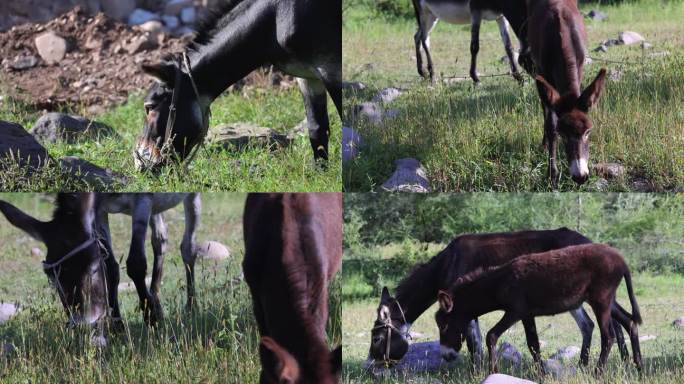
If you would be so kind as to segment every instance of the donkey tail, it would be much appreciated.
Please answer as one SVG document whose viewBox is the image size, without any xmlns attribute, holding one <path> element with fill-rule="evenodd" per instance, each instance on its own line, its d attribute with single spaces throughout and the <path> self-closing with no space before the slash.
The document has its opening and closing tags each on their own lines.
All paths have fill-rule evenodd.
<svg viewBox="0 0 684 384">
<path fill-rule="evenodd" d="M 640 325 L 642 324 L 642 320 L 639 309 L 636 299 L 634 295 L 630 272 L 626 271 L 624 275 L 625 280 L 629 298 L 632 309 L 632 313 L 631 317 L 633 321 Z"/>
</svg>

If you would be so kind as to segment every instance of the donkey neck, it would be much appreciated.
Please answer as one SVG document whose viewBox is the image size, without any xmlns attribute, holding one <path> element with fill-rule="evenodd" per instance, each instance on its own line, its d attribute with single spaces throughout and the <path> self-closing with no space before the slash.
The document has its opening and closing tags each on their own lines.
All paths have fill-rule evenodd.
<svg viewBox="0 0 684 384">
<path fill-rule="evenodd" d="M 402 307 L 407 323 L 412 323 L 433 304 L 436 302 L 438 294 L 444 261 L 448 254 L 451 246 L 447 246 L 444 250 L 427 262 L 419 266 L 415 269 L 401 282 L 397 288 L 397 292 L 396 299 Z"/>
<path fill-rule="evenodd" d="M 474 280 L 462 285 L 452 292 L 453 300 L 458 310 L 471 316 L 476 317 L 500 308 L 499 307 L 496 298 L 496 292 L 500 282 L 500 278 L 510 273 L 509 263 L 500 267 L 496 267 L 492 270 L 483 273 L 479 276 L 476 276 Z"/>
</svg>

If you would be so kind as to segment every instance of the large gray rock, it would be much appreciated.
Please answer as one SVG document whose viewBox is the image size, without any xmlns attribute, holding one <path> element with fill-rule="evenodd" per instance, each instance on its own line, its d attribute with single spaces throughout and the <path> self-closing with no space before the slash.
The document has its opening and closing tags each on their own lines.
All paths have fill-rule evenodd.
<svg viewBox="0 0 684 384">
<path fill-rule="evenodd" d="M 24 54 L 15 57 L 12 61 L 7 64 L 12 69 L 19 71 L 26 69 L 32 68 L 38 64 L 38 60 L 35 56 L 28 54 Z"/>
<path fill-rule="evenodd" d="M 639 33 L 631 31 L 623 31 L 625 32 L 620 32 L 618 39 L 620 43 L 620 44 L 629 45 L 645 41 L 644 37 L 639 34 Z"/>
<path fill-rule="evenodd" d="M 514 346 L 507 342 L 503 342 L 497 349 L 497 353 L 499 357 L 505 359 L 511 363 L 515 366 L 519 366 L 522 360 L 522 355 Z"/>
<path fill-rule="evenodd" d="M 576 346 L 569 346 L 558 349 L 550 358 L 556 360 L 567 360 L 572 358 L 581 352 L 580 348 Z"/>
<path fill-rule="evenodd" d="M 404 92 L 399 89 L 393 87 L 389 87 L 382 90 L 375 96 L 370 101 L 378 103 L 380 102 L 385 103 L 389 103 L 393 101 L 397 98 Z"/>
<path fill-rule="evenodd" d="M 374 364 L 370 361 L 366 361 L 365 366 L 375 377 L 388 376 L 395 372 L 435 372 L 444 369 L 449 369 L 457 364 L 458 359 L 448 362 L 442 359 L 440 349 L 439 341 L 428 341 L 410 344 L 407 353 L 400 361 L 389 368 L 385 368 L 382 364 Z"/>
<path fill-rule="evenodd" d="M 197 247 L 197 254 L 201 259 L 212 260 L 222 260 L 230 258 L 230 250 L 226 246 L 219 242 L 215 241 L 207 241 L 200 243 Z"/>
<path fill-rule="evenodd" d="M 420 162 L 413 158 L 403 158 L 395 161 L 395 171 L 390 177 L 382 186 L 382 189 L 386 191 L 412 192 L 425 193 L 430 192 L 429 182 L 427 178 L 425 170 Z"/>
<path fill-rule="evenodd" d="M 39 54 L 44 61 L 48 64 L 52 64 L 59 63 L 64 57 L 67 51 L 67 44 L 66 40 L 50 30 L 37 36 L 34 41 Z"/>
<path fill-rule="evenodd" d="M 100 0 L 102 11 L 110 17 L 115 19 L 119 21 L 126 21 L 131 13 L 135 10 L 136 6 L 136 0 Z"/>
<path fill-rule="evenodd" d="M 47 113 L 40 117 L 31 130 L 30 133 L 40 141 L 44 143 L 48 142 L 53 143 L 60 141 L 64 141 L 68 143 L 76 142 L 81 139 L 95 139 L 116 135 L 115 131 L 110 127 L 105 124 L 92 121 L 82 117 L 54 112 Z"/>
<path fill-rule="evenodd" d="M 126 181 L 126 177 L 109 169 L 105 169 L 87 161 L 73 156 L 68 156 L 59 160 L 60 165 L 63 170 L 80 179 L 83 180 L 96 190 L 110 190 L 113 184 L 124 184 Z"/>
<path fill-rule="evenodd" d="M 358 156 L 360 144 L 362 143 L 361 138 L 357 132 L 351 128 L 346 126 L 342 128 L 342 159 L 343 163 L 347 162 L 354 159 Z"/>
<path fill-rule="evenodd" d="M 207 143 L 218 144 L 227 147 L 235 148 L 239 150 L 248 145 L 254 145 L 273 148 L 286 147 L 290 144 L 294 137 L 282 134 L 270 128 L 258 126 L 252 123 L 236 122 L 238 123 L 223 124 L 210 129 L 207 138 Z"/>
<path fill-rule="evenodd" d="M 535 384 L 535 382 L 503 374 L 491 374 L 485 378 L 480 384 Z"/>
<path fill-rule="evenodd" d="M 21 126 L 17 124 L 6 122 L 0 120 L 0 160 L 14 159 L 20 166 L 25 167 L 38 168 L 44 165 L 50 158 L 46 149 L 30 134 Z"/>
<path fill-rule="evenodd" d="M 12 303 L 0 302 L 0 324 L 1 324 L 7 321 L 12 317 L 16 315 L 19 311 L 19 307 L 16 304 Z"/>
</svg>

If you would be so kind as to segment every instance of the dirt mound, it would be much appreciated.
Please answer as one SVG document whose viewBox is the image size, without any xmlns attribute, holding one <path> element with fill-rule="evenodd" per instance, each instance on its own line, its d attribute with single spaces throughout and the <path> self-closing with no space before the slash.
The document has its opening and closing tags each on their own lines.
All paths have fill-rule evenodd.
<svg viewBox="0 0 684 384">
<path fill-rule="evenodd" d="M 191 35 L 175 38 L 159 33 L 145 31 L 140 27 L 131 27 L 113 20 L 102 14 L 90 16 L 79 8 L 75 9 L 45 24 L 26 24 L 14 27 L 6 32 L 0 33 L 0 57 L 3 58 L 1 75 L 3 90 L 12 96 L 41 108 L 52 109 L 64 104 L 76 104 L 103 107 L 124 102 L 131 91 L 148 87 L 153 81 L 140 71 L 139 66 L 143 61 L 157 59 L 168 53 L 180 52 Z M 67 47 L 65 56 L 52 66 L 42 59 L 36 45 L 36 37 L 48 31 L 52 32 L 66 41 Z"/>
</svg>

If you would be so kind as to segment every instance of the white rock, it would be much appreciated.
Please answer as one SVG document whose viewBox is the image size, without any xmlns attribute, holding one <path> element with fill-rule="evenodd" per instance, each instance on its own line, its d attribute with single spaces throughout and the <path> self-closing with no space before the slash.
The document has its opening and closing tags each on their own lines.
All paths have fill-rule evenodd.
<svg viewBox="0 0 684 384">
<path fill-rule="evenodd" d="M 572 358 L 581 352 L 580 348 L 576 346 L 569 346 L 561 348 L 556 352 L 549 358 L 556 360 L 561 360 L 568 359 Z"/>
<path fill-rule="evenodd" d="M 160 17 L 158 14 L 150 12 L 146 10 L 137 8 L 131 13 L 128 18 L 128 25 L 140 25 L 153 20 L 159 21 Z"/>
<path fill-rule="evenodd" d="M 164 10 L 164 14 L 178 16 L 184 8 L 190 7 L 194 4 L 192 0 L 171 0 L 166 3 Z"/>
<path fill-rule="evenodd" d="M 35 44 L 39 54 L 48 64 L 52 64 L 60 62 L 65 56 L 67 49 L 67 41 L 53 32 L 49 31 L 41 34 L 35 38 Z"/>
<path fill-rule="evenodd" d="M 425 193 L 430 192 L 429 182 L 427 178 L 425 170 L 420 162 L 413 158 L 403 158 L 395 161 L 395 171 L 388 180 L 383 183 L 382 189 L 386 191 L 412 192 Z"/>
<path fill-rule="evenodd" d="M 343 163 L 354 159 L 358 156 L 359 150 L 361 143 L 361 138 L 357 132 L 351 128 L 346 126 L 342 128 L 342 159 Z"/>
<path fill-rule="evenodd" d="M 619 34 L 619 42 L 622 44 L 629 45 L 641 42 L 645 40 L 639 33 L 631 31 L 624 31 Z"/>
<path fill-rule="evenodd" d="M 149 32 L 152 34 L 161 33 L 164 29 L 164 24 L 163 24 L 159 21 L 155 20 L 151 20 L 149 21 L 144 23 L 140 25 L 140 29 L 144 31 Z"/>
<path fill-rule="evenodd" d="M 185 24 L 194 24 L 196 20 L 196 11 L 194 7 L 190 7 L 182 9 L 180 16 L 181 21 Z"/>
<path fill-rule="evenodd" d="M 535 384 L 535 382 L 503 374 L 491 374 L 484 379 L 480 384 Z"/>
<path fill-rule="evenodd" d="M 104 13 L 113 18 L 120 21 L 126 21 L 128 16 L 133 12 L 136 6 L 136 0 L 100 0 L 101 6 Z"/>
<path fill-rule="evenodd" d="M 31 255 L 34 257 L 41 257 L 43 253 L 41 249 L 37 247 L 33 247 L 32 249 L 31 247 Z"/>
<path fill-rule="evenodd" d="M 19 309 L 17 305 L 13 303 L 0 302 L 0 324 L 1 324 L 7 321 L 12 317 L 16 315 L 19 311 Z"/>
<path fill-rule="evenodd" d="M 221 260 L 226 259 L 230 257 L 230 252 L 228 248 L 224 245 L 218 242 L 214 241 L 206 241 L 198 245 L 197 249 L 197 253 L 200 258 L 210 260 Z"/>
<path fill-rule="evenodd" d="M 373 102 L 377 102 L 389 103 L 397 98 L 403 93 L 399 88 L 390 87 L 382 90 L 375 96 L 370 100 Z"/>
<path fill-rule="evenodd" d="M 179 27 L 180 26 L 180 22 L 178 18 L 179 17 L 167 15 L 162 15 L 162 20 L 165 26 L 169 29 L 175 29 Z"/>
</svg>

